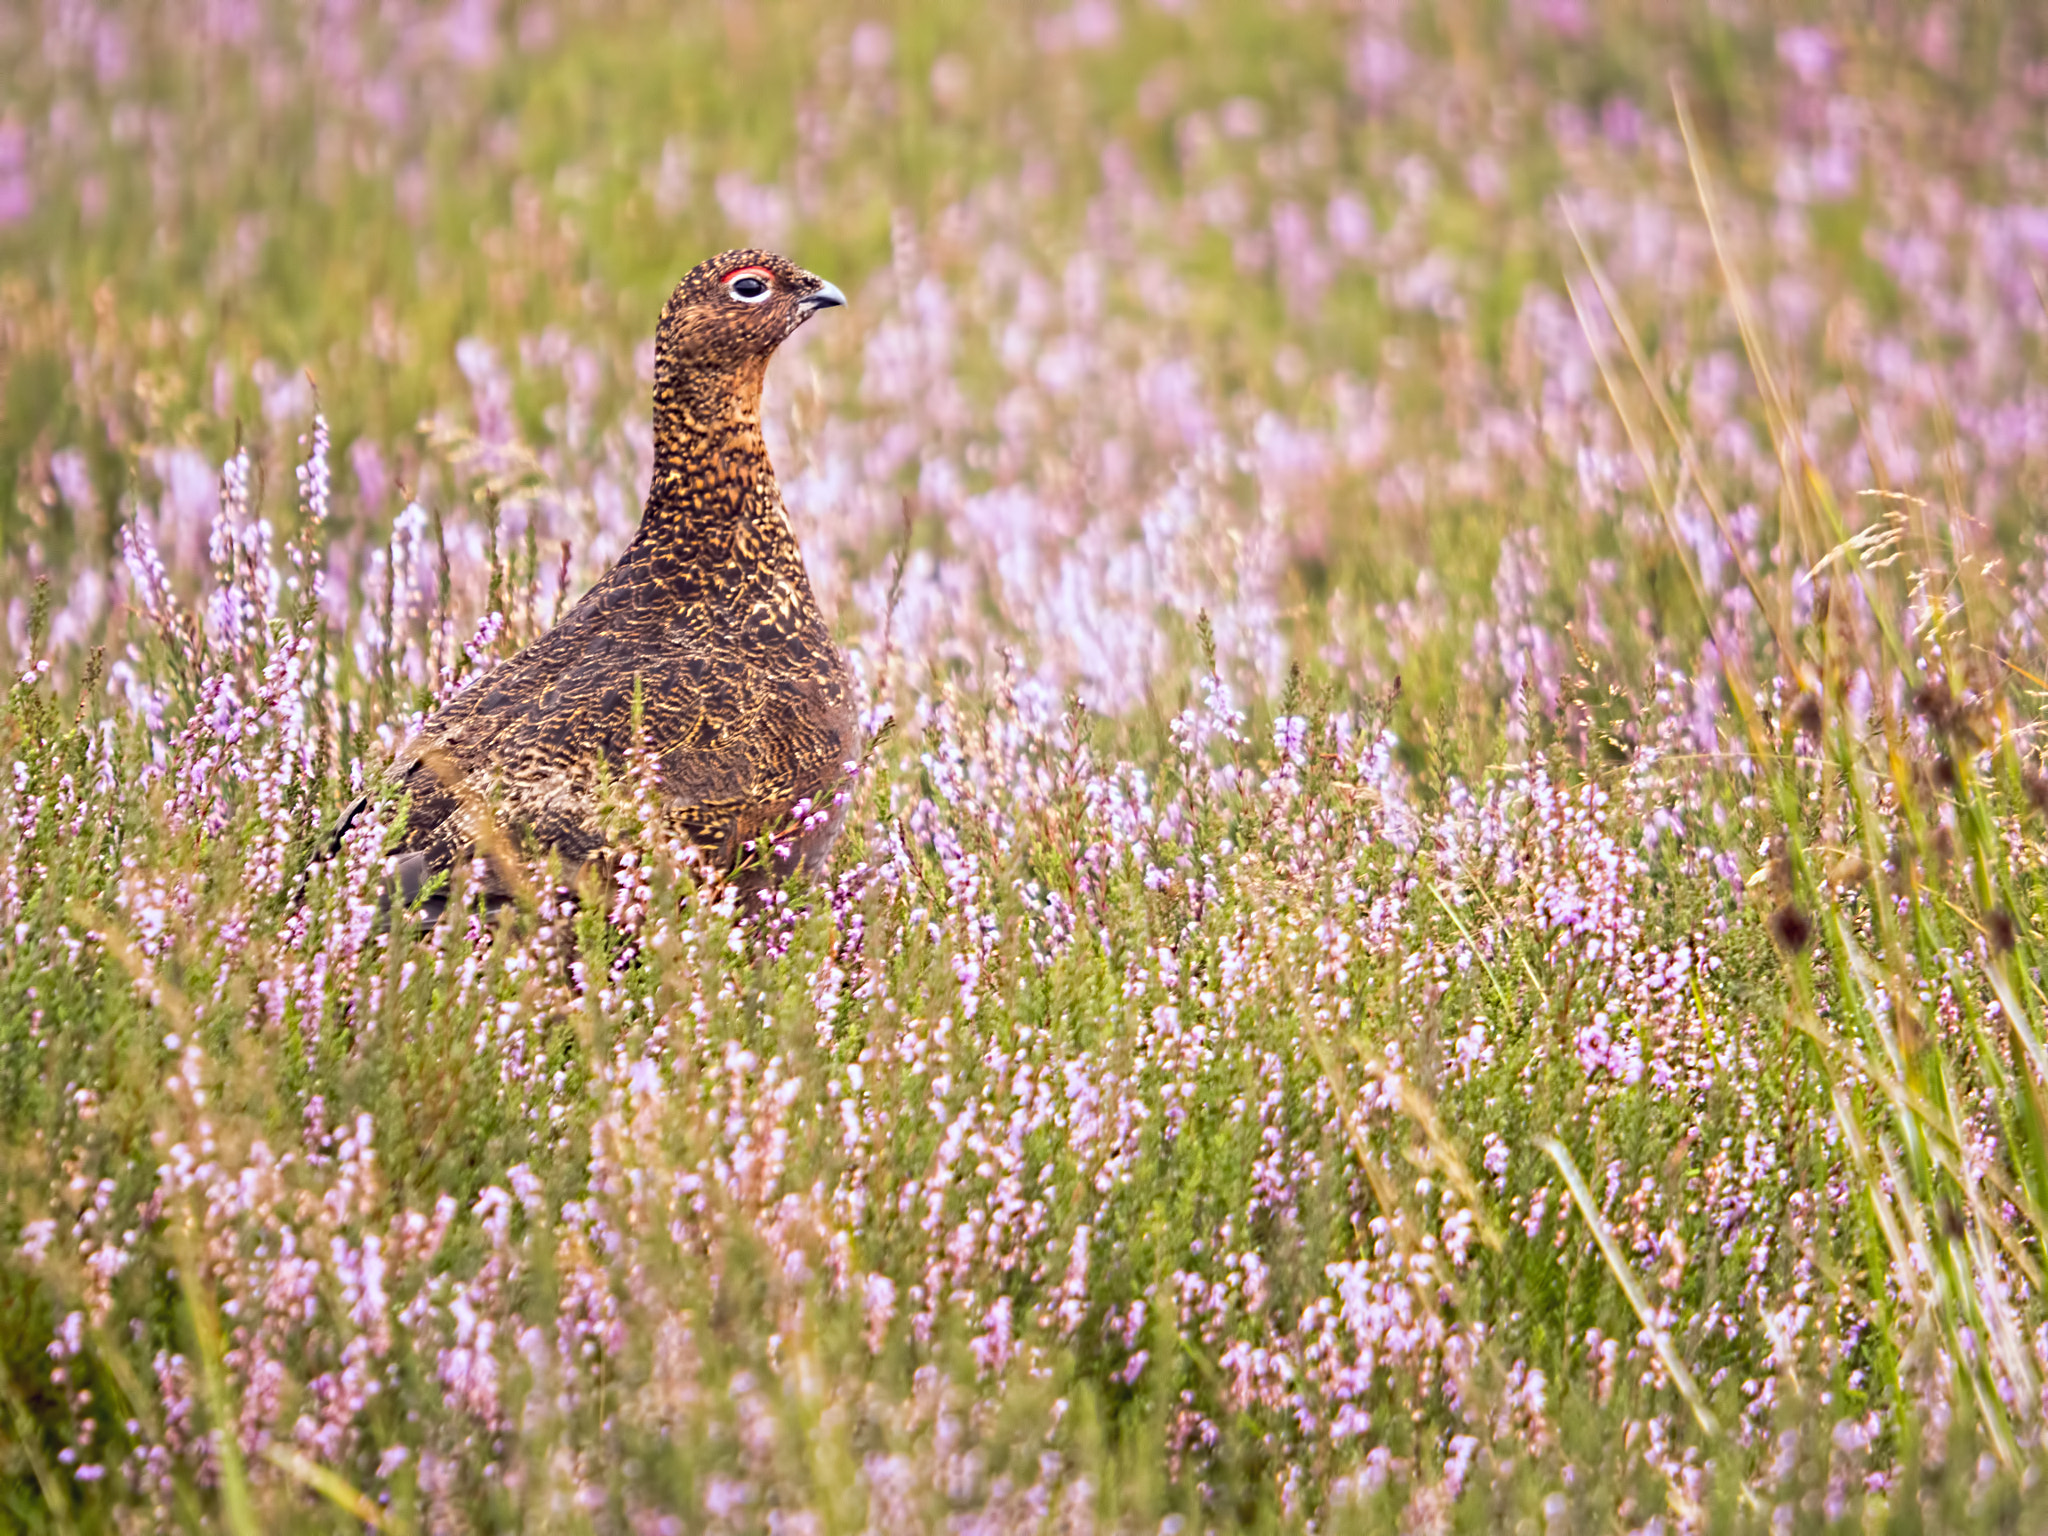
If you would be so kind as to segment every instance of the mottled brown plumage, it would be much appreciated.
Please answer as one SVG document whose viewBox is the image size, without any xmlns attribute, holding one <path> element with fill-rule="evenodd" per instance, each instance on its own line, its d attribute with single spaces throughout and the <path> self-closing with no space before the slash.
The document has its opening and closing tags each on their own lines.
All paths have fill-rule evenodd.
<svg viewBox="0 0 2048 1536">
<path fill-rule="evenodd" d="M 763 441 L 759 406 L 767 363 L 778 345 L 816 310 L 845 302 L 836 288 L 773 253 L 743 249 L 712 258 L 686 276 L 666 305 L 657 330 L 654 396 L 655 463 L 649 496 L 637 535 L 615 564 L 547 634 L 458 693 L 424 723 L 393 764 L 411 807 L 401 845 L 401 885 L 410 898 L 432 874 L 469 857 L 500 828 L 525 852 L 555 851 L 571 876 L 607 853 L 602 785 L 627 779 L 637 683 L 645 742 L 658 761 L 662 815 L 722 871 L 741 864 L 755 840 L 772 833 L 788 851 L 751 878 L 821 870 L 844 814 L 835 801 L 858 749 L 848 672 L 819 612 Z M 808 802 L 807 826 L 784 838 Z"/>
</svg>

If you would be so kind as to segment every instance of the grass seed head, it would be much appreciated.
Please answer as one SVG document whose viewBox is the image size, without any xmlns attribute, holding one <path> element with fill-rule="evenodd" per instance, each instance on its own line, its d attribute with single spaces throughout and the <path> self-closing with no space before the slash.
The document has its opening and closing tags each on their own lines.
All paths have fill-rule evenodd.
<svg viewBox="0 0 2048 1536">
<path fill-rule="evenodd" d="M 1813 932 L 1813 922 L 1807 912 L 1796 903 L 1788 900 L 1774 909 L 1768 921 L 1769 930 L 1775 942 L 1788 954 L 1796 955 L 1804 952 L 1811 940 Z"/>
<path fill-rule="evenodd" d="M 2013 951 L 2017 944 L 2017 926 L 2011 913 L 2002 907 L 1994 907 L 1985 915 L 1985 931 L 1993 951 L 1999 954 L 2006 954 Z"/>
</svg>

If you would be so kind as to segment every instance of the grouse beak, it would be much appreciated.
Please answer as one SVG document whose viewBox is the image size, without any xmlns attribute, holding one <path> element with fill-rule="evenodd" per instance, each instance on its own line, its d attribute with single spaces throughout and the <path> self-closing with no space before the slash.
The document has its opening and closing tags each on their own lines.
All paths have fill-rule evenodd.
<svg viewBox="0 0 2048 1536">
<path fill-rule="evenodd" d="M 799 299 L 798 307 L 806 316 L 819 310 L 846 305 L 847 300 L 841 290 L 832 282 L 820 280 L 816 290 Z"/>
</svg>

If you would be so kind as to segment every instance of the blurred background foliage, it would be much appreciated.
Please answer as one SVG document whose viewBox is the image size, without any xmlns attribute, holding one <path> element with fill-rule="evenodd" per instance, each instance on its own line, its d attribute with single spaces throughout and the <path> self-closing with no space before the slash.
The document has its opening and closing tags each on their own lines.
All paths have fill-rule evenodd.
<svg viewBox="0 0 2048 1536">
<path fill-rule="evenodd" d="M 1899 155 L 1975 203 L 2011 196 L 2016 156 L 2038 165 L 2043 17 L 2024 5 L 1537 3 L 1358 4 L 962 5 L 335 3 L 288 6 L 229 0 L 108 8 L 52 1 L 0 16 L 0 551 L 62 562 L 74 537 L 111 543 L 112 518 L 79 518 L 47 473 L 54 450 L 83 449 L 95 502 L 112 509 L 135 487 L 144 445 L 191 442 L 218 462 L 235 432 L 301 431 L 303 374 L 317 385 L 343 448 L 364 436 L 407 454 L 418 419 L 466 393 L 454 346 L 474 334 L 510 349 L 553 329 L 600 351 L 608 412 L 641 390 L 629 364 L 673 279 L 708 251 L 745 240 L 782 246 L 853 291 L 895 261 L 952 278 L 984 257 L 978 241 L 947 239 L 947 212 L 992 194 L 1023 200 L 1014 231 L 1051 270 L 1081 248 L 1111 247 L 1110 302 L 1173 334 L 1223 399 L 1299 403 L 1333 373 L 1378 375 L 1390 339 L 1417 349 L 1399 378 L 1399 428 L 1425 434 L 1446 405 L 1446 371 L 1509 372 L 1525 284 L 1561 287 L 1567 258 L 1555 196 L 1575 175 L 1659 181 L 1630 160 L 1671 154 L 1670 88 L 1683 88 L 1733 189 L 1769 203 L 1787 141 L 1819 107 L 1819 77 L 1866 108 L 1856 182 L 1815 207 L 1801 262 L 1810 281 L 1881 326 L 1901 312 L 1896 284 L 1869 247 Z M 1377 229 L 1395 218 L 1425 176 L 1425 248 L 1453 264 L 1454 305 L 1390 301 L 1385 274 L 1305 278 L 1284 248 L 1245 259 L 1273 203 L 1298 202 L 1319 225 L 1333 189 L 1354 192 Z M 1149 229 L 1090 230 L 1101 204 L 1139 192 L 1162 203 Z M 1778 41 L 1802 22 L 1823 24 L 1833 58 L 1789 68 Z M 514 399 L 526 435 L 544 437 L 549 382 L 523 377 Z M 1347 518 L 1332 559 L 1356 558 L 1380 533 L 1371 515 Z"/>
</svg>

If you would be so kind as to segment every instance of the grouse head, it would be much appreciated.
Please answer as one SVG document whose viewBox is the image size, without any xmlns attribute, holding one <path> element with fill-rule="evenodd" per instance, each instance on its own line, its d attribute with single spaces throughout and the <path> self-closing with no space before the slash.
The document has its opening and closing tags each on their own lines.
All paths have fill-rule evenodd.
<svg viewBox="0 0 2048 1536">
<path fill-rule="evenodd" d="M 700 264 L 681 281 L 665 306 L 657 329 L 653 402 L 655 472 L 638 540 L 657 546 L 688 533 L 683 543 L 692 547 L 704 543 L 707 515 L 717 522 L 732 515 L 726 488 L 739 487 L 777 502 L 777 514 L 766 522 L 788 539 L 761 430 L 760 407 L 767 365 L 776 348 L 814 312 L 847 302 L 837 287 L 770 251 L 743 249 L 723 253 Z"/>
<path fill-rule="evenodd" d="M 656 342 L 657 375 L 733 376 L 750 374 L 758 378 L 770 353 L 814 312 L 846 303 L 839 288 L 772 252 L 744 248 L 715 255 L 692 270 L 675 289 L 662 314 Z"/>
</svg>

